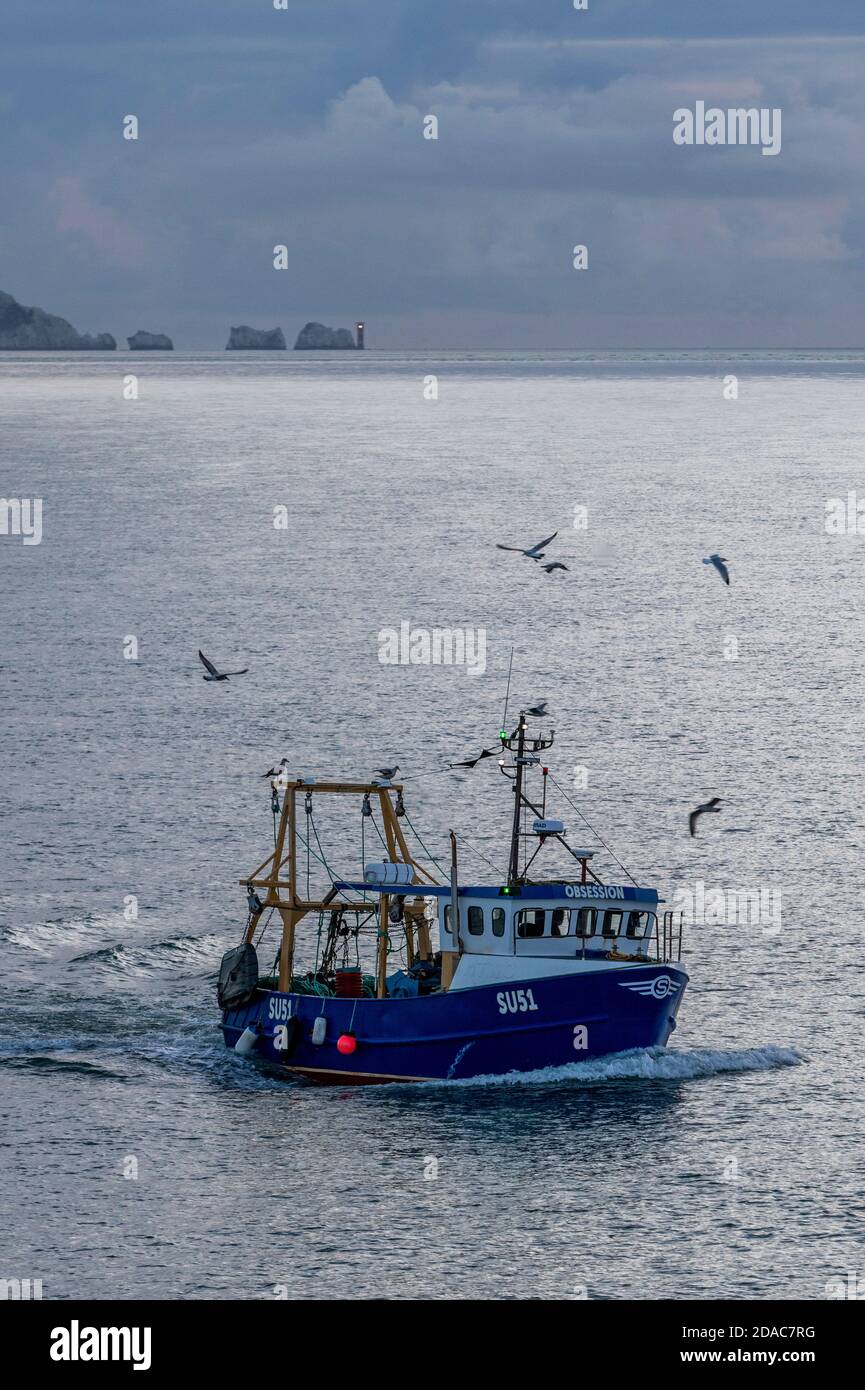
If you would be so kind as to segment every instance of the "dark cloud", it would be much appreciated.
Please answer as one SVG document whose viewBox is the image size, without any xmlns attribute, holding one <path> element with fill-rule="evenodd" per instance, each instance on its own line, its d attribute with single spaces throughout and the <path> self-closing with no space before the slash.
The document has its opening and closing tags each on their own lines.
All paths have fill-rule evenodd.
<svg viewBox="0 0 865 1390">
<path fill-rule="evenodd" d="M 341 0 L 273 10 L 271 0 L 173 4 L 157 0 L 145 7 L 40 5 L 37 19 L 18 9 L 0 59 L 2 289 L 120 338 L 139 325 L 169 331 L 180 346 L 222 346 L 229 322 L 281 323 L 289 335 L 309 316 L 344 324 L 363 313 L 373 343 L 404 346 L 778 345 L 862 342 L 865 320 L 860 264 L 865 246 L 865 97 L 861 80 L 865 49 L 858 4 L 605 3 L 577 13 L 563 0 L 417 3 Z M 715 105 L 781 107 L 783 143 L 776 159 L 749 148 L 679 148 L 672 142 L 672 112 L 699 99 Z M 128 112 L 141 119 L 139 142 L 123 141 L 120 122 Z M 589 245 L 589 271 L 573 271 L 570 252 L 578 241 Z M 272 270 L 272 247 L 289 245 L 290 271 Z M 422 140 L 422 119 L 429 112 L 439 119 L 439 141 Z"/>
</svg>

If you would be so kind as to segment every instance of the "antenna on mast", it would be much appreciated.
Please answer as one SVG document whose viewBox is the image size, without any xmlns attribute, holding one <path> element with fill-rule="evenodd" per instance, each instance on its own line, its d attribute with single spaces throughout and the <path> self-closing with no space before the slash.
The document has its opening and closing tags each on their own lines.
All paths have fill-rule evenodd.
<svg viewBox="0 0 865 1390">
<path fill-rule="evenodd" d="M 520 827 L 520 817 L 524 806 L 537 812 L 537 808 L 527 798 L 523 790 L 523 785 L 526 772 L 529 767 L 540 763 L 539 753 L 552 746 L 554 739 L 553 731 L 546 739 L 542 735 L 529 737 L 526 732 L 526 711 L 520 709 L 517 726 L 509 735 L 505 726 L 500 730 L 500 737 L 503 753 L 507 750 L 513 754 L 512 773 L 506 768 L 504 757 L 499 760 L 500 771 L 511 779 L 513 784 L 514 804 L 508 875 L 508 891 L 512 892 L 521 882 L 519 863 Z M 531 751 L 526 750 L 529 743 Z"/>
<path fill-rule="evenodd" d="M 507 716 L 513 659 L 514 651 L 513 645 L 511 648 L 507 683 L 504 710 L 501 728 L 503 734 L 507 725 Z"/>
</svg>

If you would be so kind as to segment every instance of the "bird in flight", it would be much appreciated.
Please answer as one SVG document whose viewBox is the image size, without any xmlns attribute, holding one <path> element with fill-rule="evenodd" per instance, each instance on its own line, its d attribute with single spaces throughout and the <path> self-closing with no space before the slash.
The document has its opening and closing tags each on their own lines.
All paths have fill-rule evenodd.
<svg viewBox="0 0 865 1390">
<path fill-rule="evenodd" d="M 198 656 L 208 673 L 202 677 L 206 681 L 223 681 L 229 679 L 230 676 L 235 676 L 247 673 L 249 668 L 245 668 L 242 670 L 223 673 L 219 672 L 210 660 L 199 649 Z"/>
<path fill-rule="evenodd" d="M 265 778 L 271 778 L 279 776 L 282 774 L 287 765 L 289 760 L 287 758 L 283 758 L 277 766 L 270 769 L 269 771 L 262 775 Z"/>
<path fill-rule="evenodd" d="M 704 558 L 702 562 L 706 565 L 712 565 L 717 571 L 726 585 L 730 586 L 730 579 L 725 558 L 713 552 L 708 558 Z"/>
<path fill-rule="evenodd" d="M 557 531 L 543 540 L 528 548 L 524 548 L 496 543 L 497 548 L 510 551 L 514 551 L 534 560 L 539 561 L 543 556 L 545 547 L 558 535 Z"/>
<path fill-rule="evenodd" d="M 536 704 L 527 708 L 526 713 L 531 716 L 537 718 L 542 718 L 546 717 L 547 711 L 547 706 L 548 702 L 545 699 Z"/>
<path fill-rule="evenodd" d="M 700 805 L 693 811 L 689 814 L 689 828 L 691 837 L 695 836 L 697 822 L 700 816 L 705 813 L 720 813 L 720 797 L 714 797 L 707 802 Z"/>
<path fill-rule="evenodd" d="M 543 565 L 542 567 L 545 572 L 550 573 L 556 570 L 564 570 L 566 571 L 570 568 L 562 562 L 553 562 Z"/>
</svg>

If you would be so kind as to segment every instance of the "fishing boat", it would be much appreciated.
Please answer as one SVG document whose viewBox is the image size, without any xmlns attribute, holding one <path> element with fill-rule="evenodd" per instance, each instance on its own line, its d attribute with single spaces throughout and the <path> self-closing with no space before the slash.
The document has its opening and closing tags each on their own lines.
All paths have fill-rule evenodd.
<svg viewBox="0 0 865 1390">
<path fill-rule="evenodd" d="M 546 816 L 549 769 L 541 760 L 554 741 L 553 731 L 530 735 L 524 710 L 515 728 L 499 730 L 498 764 L 513 797 L 508 872 L 499 883 L 461 883 L 457 837 L 450 831 L 450 872 L 437 875 L 407 841 L 417 837 L 404 804 L 404 785 L 388 776 L 360 782 L 331 782 L 280 774 L 271 782 L 274 846 L 269 857 L 244 879 L 248 911 L 242 941 L 223 956 L 217 989 L 225 1044 L 241 1056 L 276 1066 L 288 1076 L 320 1083 L 446 1082 L 547 1069 L 628 1050 L 666 1046 L 689 978 L 681 966 L 683 915 L 665 910 L 654 888 L 603 882 L 593 863 L 596 851 L 571 847 L 563 821 Z M 361 865 L 356 878 L 341 878 L 329 864 L 318 828 L 319 809 L 340 796 L 360 801 Z M 574 866 L 571 876 L 541 878 L 536 865 L 549 845 L 564 846 Z M 259 961 L 273 923 L 277 929 L 272 970 L 261 972 Z M 367 863 L 365 846 L 375 828 L 387 857 Z M 327 875 L 327 889 L 310 890 L 310 859 Z"/>
</svg>

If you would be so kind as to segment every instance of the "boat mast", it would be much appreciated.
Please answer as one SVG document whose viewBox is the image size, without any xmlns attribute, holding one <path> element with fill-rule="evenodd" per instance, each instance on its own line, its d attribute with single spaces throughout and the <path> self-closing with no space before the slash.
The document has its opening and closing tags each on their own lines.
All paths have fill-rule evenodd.
<svg viewBox="0 0 865 1390">
<path fill-rule="evenodd" d="M 512 779 L 510 771 L 505 768 L 503 759 L 500 760 L 500 768 L 513 782 L 514 803 L 508 876 L 508 887 L 513 890 L 521 881 L 519 862 L 520 848 L 520 817 L 524 806 L 537 811 L 523 791 L 524 772 L 528 765 L 539 763 L 538 753 L 552 746 L 554 739 L 552 730 L 546 738 L 541 734 L 530 739 L 531 753 L 526 755 L 526 711 L 520 710 L 517 728 L 509 735 L 504 727 L 499 731 L 502 748 L 514 753 L 514 770 Z"/>
<path fill-rule="evenodd" d="M 515 777 L 513 786 L 514 802 L 508 881 L 510 887 L 514 887 L 519 881 L 520 818 L 523 804 L 522 786 L 524 765 L 525 727 L 525 712 L 520 710 L 516 734 L 517 740 Z M 513 733 L 507 743 L 508 748 L 514 737 Z"/>
</svg>

